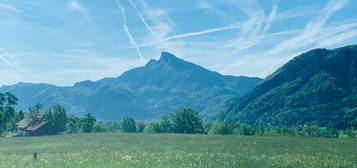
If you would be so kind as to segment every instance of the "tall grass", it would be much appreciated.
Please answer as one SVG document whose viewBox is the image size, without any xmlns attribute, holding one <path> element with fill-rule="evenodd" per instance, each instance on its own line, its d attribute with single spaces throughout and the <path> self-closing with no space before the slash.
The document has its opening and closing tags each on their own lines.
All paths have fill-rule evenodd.
<svg viewBox="0 0 357 168">
<path fill-rule="evenodd" d="M 95 167 L 199 167 L 297 167 L 357 167 L 357 139 L 333 139 L 301 137 L 283 137 L 237 136 L 189 135 L 167 134 L 124 134 L 104 133 L 102 134 L 81 134 L 33 137 L 5 138 L 0 138 L 0 167 L 8 168 L 15 167 L 31 167 L 35 168 L 44 167 L 56 167 L 60 168 L 69 167 L 77 168 L 82 167 L 88 168 Z M 34 162 L 32 156 L 34 152 L 38 153 L 38 161 Z"/>
</svg>

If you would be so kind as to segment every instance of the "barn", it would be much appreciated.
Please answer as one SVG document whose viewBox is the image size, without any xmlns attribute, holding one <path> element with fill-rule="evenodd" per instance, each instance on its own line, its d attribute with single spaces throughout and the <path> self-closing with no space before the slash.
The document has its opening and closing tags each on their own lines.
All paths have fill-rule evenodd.
<svg viewBox="0 0 357 168">
<path fill-rule="evenodd" d="M 29 120 L 28 118 L 24 118 L 24 119 L 20 121 L 16 124 L 18 133 L 23 136 L 38 136 L 47 135 L 51 135 L 55 134 L 55 132 L 53 126 L 47 121 L 37 121 L 34 123 L 30 124 Z"/>
</svg>

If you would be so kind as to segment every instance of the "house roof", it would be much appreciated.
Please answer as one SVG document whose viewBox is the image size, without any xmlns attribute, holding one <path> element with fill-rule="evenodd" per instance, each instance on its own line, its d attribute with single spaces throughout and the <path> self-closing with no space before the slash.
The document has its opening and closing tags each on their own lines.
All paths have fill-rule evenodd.
<svg viewBox="0 0 357 168">
<path fill-rule="evenodd" d="M 24 118 L 24 119 L 20 121 L 16 124 L 18 128 L 20 128 L 24 129 L 28 131 L 34 131 L 40 128 L 48 123 L 48 121 L 38 121 L 35 123 L 31 125 L 30 124 L 28 121 L 28 118 Z"/>
<path fill-rule="evenodd" d="M 24 128 L 28 127 L 29 123 L 28 122 L 28 118 L 24 118 L 24 119 L 20 121 L 16 124 L 18 128 Z"/>
<path fill-rule="evenodd" d="M 37 123 L 30 125 L 32 126 L 27 127 L 26 130 L 30 131 L 34 131 L 40 128 L 48 123 L 48 121 L 40 121 L 36 122 Z"/>
</svg>

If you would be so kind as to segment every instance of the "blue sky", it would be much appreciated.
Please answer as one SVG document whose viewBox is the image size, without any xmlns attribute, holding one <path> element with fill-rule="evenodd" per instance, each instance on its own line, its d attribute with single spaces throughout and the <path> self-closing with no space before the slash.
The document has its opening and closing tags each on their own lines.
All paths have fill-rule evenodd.
<svg viewBox="0 0 357 168">
<path fill-rule="evenodd" d="M 0 86 L 12 84 L 19 82 L 48 83 L 60 85 L 72 85 L 76 82 L 89 79 L 96 80 L 105 77 L 114 77 L 129 69 L 143 65 L 150 59 L 157 59 L 162 51 L 168 51 L 182 58 L 223 74 L 265 77 L 295 56 L 313 48 L 334 48 L 351 44 L 357 44 L 357 1 L 353 0 L 215 0 L 105 0 L 101 1 L 89 0 L 0 0 Z"/>
</svg>

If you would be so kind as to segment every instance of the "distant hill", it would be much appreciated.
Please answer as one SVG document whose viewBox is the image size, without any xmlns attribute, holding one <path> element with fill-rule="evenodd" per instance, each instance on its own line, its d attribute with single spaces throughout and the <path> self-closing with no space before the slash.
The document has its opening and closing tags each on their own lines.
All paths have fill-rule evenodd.
<svg viewBox="0 0 357 168">
<path fill-rule="evenodd" d="M 245 122 L 257 124 L 272 125 L 289 126 L 305 124 L 309 123 L 324 126 L 333 126 L 338 128 L 357 127 L 357 45 L 330 50 L 322 49 L 317 49 L 307 52 L 296 57 L 269 76 L 251 91 L 230 105 L 226 111 L 220 115 L 220 119 L 233 122 Z"/>
<path fill-rule="evenodd" d="M 204 117 L 209 118 L 215 116 L 221 107 L 222 103 L 232 98 L 241 96 L 258 84 L 262 80 L 259 78 L 239 77 L 222 75 L 216 72 L 210 71 L 202 67 L 178 58 L 170 53 L 163 52 L 161 56 L 160 60 L 150 60 L 145 66 L 133 69 L 126 72 L 116 78 L 106 78 L 96 81 L 85 81 L 77 83 L 71 87 L 62 87 L 46 84 L 40 84 L 20 83 L 10 86 L 4 86 L 0 88 L 0 92 L 9 91 L 13 93 L 20 99 L 18 109 L 26 110 L 29 106 L 40 103 L 47 107 L 54 104 L 62 104 L 70 113 L 77 114 L 92 113 L 101 119 L 108 120 L 120 120 L 126 116 L 130 116 L 140 120 L 146 120 L 155 119 L 180 107 L 191 107 L 200 112 Z"/>
</svg>

